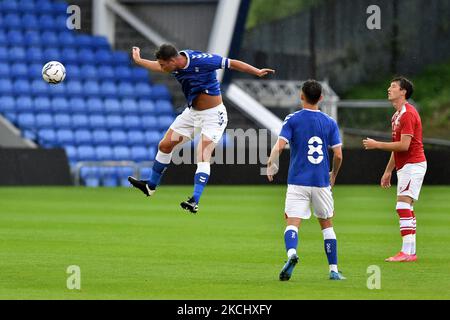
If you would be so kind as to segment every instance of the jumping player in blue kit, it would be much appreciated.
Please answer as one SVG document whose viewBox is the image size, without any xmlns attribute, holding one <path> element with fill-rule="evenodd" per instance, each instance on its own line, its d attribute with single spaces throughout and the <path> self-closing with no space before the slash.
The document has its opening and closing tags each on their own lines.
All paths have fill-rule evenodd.
<svg viewBox="0 0 450 320">
<path fill-rule="evenodd" d="M 187 108 L 174 121 L 159 144 L 157 154 L 151 172 L 150 180 L 138 180 L 133 177 L 127 178 L 133 186 L 139 189 L 147 196 L 153 195 L 166 169 L 171 161 L 173 149 L 178 145 L 194 138 L 195 134 L 200 130 L 201 136 L 197 152 L 197 170 L 194 177 L 194 189 L 192 197 L 180 204 L 182 208 L 193 213 L 197 212 L 200 198 L 210 176 L 210 159 L 215 147 L 220 140 L 227 125 L 228 120 L 226 109 L 222 101 L 220 86 L 216 73 L 216 69 L 231 69 L 262 77 L 275 71 L 270 69 L 259 69 L 241 61 L 226 58 L 218 55 L 189 50 L 178 51 L 173 45 L 163 44 L 157 50 L 155 54 L 157 62 L 140 58 L 140 48 L 133 47 L 133 58 L 136 64 L 154 72 L 160 72 L 171 73 L 181 85 L 184 94 L 187 100 Z"/>
<path fill-rule="evenodd" d="M 334 204 L 331 190 L 333 186 L 342 162 L 342 145 L 336 121 L 319 110 L 318 104 L 322 97 L 322 88 L 319 82 L 312 80 L 308 80 L 302 85 L 301 96 L 303 109 L 287 116 L 283 124 L 279 138 L 272 150 L 268 163 L 268 169 L 267 174 L 269 181 L 273 181 L 273 177 L 278 169 L 276 162 L 288 142 L 290 146 L 290 161 L 288 177 L 288 186 L 285 205 L 285 215 L 287 226 L 285 230 L 284 237 L 288 260 L 282 269 L 279 276 L 281 281 L 289 280 L 295 267 L 299 260 L 297 253 L 298 239 L 298 229 L 302 219 L 309 219 L 311 215 L 311 204 L 322 230 L 324 241 L 324 246 L 328 261 L 331 280 L 340 280 L 345 279 L 338 270 L 337 263 L 337 242 L 332 222 L 332 218 L 334 214 Z M 330 164 L 328 153 L 328 146 L 333 150 L 333 164 L 331 172 L 329 172 Z"/>
</svg>

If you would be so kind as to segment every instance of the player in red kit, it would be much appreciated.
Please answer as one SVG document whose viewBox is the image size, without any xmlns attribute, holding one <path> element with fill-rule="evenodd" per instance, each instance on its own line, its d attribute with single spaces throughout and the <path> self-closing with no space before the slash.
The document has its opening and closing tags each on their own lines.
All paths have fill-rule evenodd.
<svg viewBox="0 0 450 320">
<path fill-rule="evenodd" d="M 375 149 L 379 149 L 391 152 L 391 156 L 381 180 L 381 187 L 388 188 L 391 186 L 391 180 L 392 172 L 395 168 L 397 172 L 398 183 L 397 190 L 397 201 L 396 210 L 399 216 L 400 222 L 400 230 L 403 241 L 402 249 L 398 254 L 385 260 L 389 262 L 409 262 L 417 260 L 416 251 L 416 219 L 413 207 L 413 203 L 418 200 L 420 191 L 427 168 L 427 164 L 424 152 L 422 140 L 422 128 L 421 119 L 416 109 L 406 100 L 411 97 L 413 90 L 413 85 L 409 80 L 403 77 L 393 78 L 388 89 L 388 98 L 396 110 L 391 120 L 392 130 L 392 142 L 381 142 L 368 138 L 362 141 L 366 150 Z"/>
</svg>

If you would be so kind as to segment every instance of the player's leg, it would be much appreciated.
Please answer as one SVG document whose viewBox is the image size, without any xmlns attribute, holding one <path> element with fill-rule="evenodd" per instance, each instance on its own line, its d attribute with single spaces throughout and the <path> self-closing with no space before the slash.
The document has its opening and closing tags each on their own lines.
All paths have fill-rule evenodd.
<svg viewBox="0 0 450 320">
<path fill-rule="evenodd" d="M 345 279 L 339 271 L 338 266 L 337 239 L 332 222 L 332 218 L 334 215 L 334 201 L 332 195 L 331 188 L 329 187 L 322 188 L 314 187 L 312 190 L 312 201 L 314 210 L 314 214 L 318 219 L 322 232 L 324 240 L 324 248 L 327 258 L 329 266 L 330 278 L 332 280 L 341 280 Z"/>
<path fill-rule="evenodd" d="M 128 178 L 129 182 L 135 187 L 139 189 L 147 196 L 151 196 L 155 191 L 157 187 L 160 183 L 163 175 L 171 161 L 172 153 L 173 149 L 178 145 L 190 139 L 176 132 L 172 129 L 169 129 L 163 138 L 160 142 L 158 146 L 158 151 L 153 164 L 150 175 L 149 180 L 139 180 L 133 177 Z"/>
<path fill-rule="evenodd" d="M 402 169 L 397 172 L 398 179 L 397 194 L 397 199 L 396 210 L 399 217 L 400 227 L 400 232 L 402 239 L 402 247 L 400 252 L 394 256 L 390 257 L 385 260 L 388 262 L 407 262 L 416 261 L 416 225 L 415 216 L 413 210 L 413 206 L 414 200 L 418 200 L 420 191 L 426 170 L 426 163 L 422 163 L 420 164 L 407 164 Z"/>
<path fill-rule="evenodd" d="M 197 149 L 197 169 L 194 178 L 194 188 L 192 197 L 185 201 L 180 204 L 182 208 L 188 210 L 193 213 L 196 213 L 198 210 L 198 206 L 200 199 L 207 184 L 210 176 L 210 162 L 216 143 L 204 135 L 202 133 Z"/>
<path fill-rule="evenodd" d="M 135 187 L 141 190 L 145 195 L 150 196 L 155 192 L 157 186 L 160 184 L 161 178 L 171 161 L 173 149 L 178 145 L 193 137 L 194 131 L 194 117 L 190 108 L 186 108 L 182 114 L 178 115 L 166 133 L 164 137 L 160 142 L 158 146 L 158 151 L 151 170 L 150 180 L 138 180 L 133 177 L 129 177 L 130 183 Z"/>
<path fill-rule="evenodd" d="M 197 148 L 197 169 L 194 178 L 194 191 L 192 196 L 180 204 L 182 208 L 194 213 L 198 212 L 198 205 L 203 192 L 208 182 L 211 173 L 210 170 L 210 162 L 214 149 L 219 142 L 223 134 L 227 124 L 227 114 L 225 106 L 222 104 L 218 106 L 210 109 L 199 111 L 194 111 L 196 121 L 195 122 L 195 127 L 200 127 L 201 131 L 201 139 Z"/>
<path fill-rule="evenodd" d="M 280 281 L 285 281 L 289 280 L 295 267 L 299 260 L 297 253 L 298 241 L 298 230 L 302 219 L 309 219 L 311 215 L 310 206 L 310 187 L 297 186 L 293 185 L 288 185 L 286 196 L 285 209 L 286 227 L 284 233 L 284 239 L 286 251 L 288 259 L 280 272 L 279 277 Z"/>
</svg>

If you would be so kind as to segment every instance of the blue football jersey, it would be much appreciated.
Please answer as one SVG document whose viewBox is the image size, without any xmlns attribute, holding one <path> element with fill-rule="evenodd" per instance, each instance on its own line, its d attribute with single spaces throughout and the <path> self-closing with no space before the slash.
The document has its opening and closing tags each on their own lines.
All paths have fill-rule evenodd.
<svg viewBox="0 0 450 320">
<path fill-rule="evenodd" d="M 216 69 L 226 69 L 230 68 L 230 61 L 228 58 L 224 58 L 218 55 L 205 53 L 198 51 L 188 50 L 184 50 L 179 52 L 187 57 L 187 64 L 183 69 L 179 69 L 173 72 L 172 73 L 181 85 L 182 89 L 190 107 L 193 101 L 200 93 L 204 93 L 215 96 L 221 95 L 220 84 L 217 77 Z"/>
<path fill-rule="evenodd" d="M 324 113 L 317 111 L 307 109 L 303 109 L 287 116 L 284 122 L 279 138 L 286 140 L 290 145 L 290 162 L 288 178 L 288 184 L 318 187 L 328 187 L 330 184 L 329 175 L 330 165 L 328 151 L 328 147 L 335 147 L 342 144 L 339 133 L 339 129 L 335 120 Z"/>
</svg>

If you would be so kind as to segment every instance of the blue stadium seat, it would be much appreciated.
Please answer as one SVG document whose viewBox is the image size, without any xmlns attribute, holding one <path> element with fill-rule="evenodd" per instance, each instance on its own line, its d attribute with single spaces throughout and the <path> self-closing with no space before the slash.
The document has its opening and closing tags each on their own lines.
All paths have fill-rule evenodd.
<svg viewBox="0 0 450 320">
<path fill-rule="evenodd" d="M 66 31 L 67 29 L 67 21 L 68 15 L 60 15 L 56 17 L 55 22 L 54 29 L 57 30 L 62 31 Z"/>
<path fill-rule="evenodd" d="M 5 47 L 0 47 L 0 61 L 2 62 L 6 62 L 8 60 L 9 52 L 7 48 Z"/>
<path fill-rule="evenodd" d="M 88 145 L 92 144 L 92 135 L 90 131 L 85 129 L 79 129 L 74 132 L 75 137 L 75 141 L 77 145 Z"/>
<path fill-rule="evenodd" d="M 5 78 L 9 78 L 11 74 L 10 68 L 9 64 L 5 63 L 0 63 L 0 79 Z"/>
<path fill-rule="evenodd" d="M 21 26 L 22 22 L 19 14 L 10 12 L 12 13 L 10 13 L 6 14 L 3 19 L 3 27 L 6 29 L 17 29 L 21 28 Z"/>
<path fill-rule="evenodd" d="M 123 124 L 123 120 L 121 116 L 115 115 L 108 115 L 106 118 L 106 122 L 107 126 L 110 130 L 115 129 L 122 129 L 124 125 Z"/>
<path fill-rule="evenodd" d="M 141 167 L 140 169 L 139 178 L 145 180 L 149 180 L 150 178 L 151 172 L 151 168 L 147 167 Z"/>
<path fill-rule="evenodd" d="M 156 145 L 152 145 L 147 148 L 148 152 L 148 159 L 155 159 L 158 149 L 158 146 Z"/>
<path fill-rule="evenodd" d="M 118 91 L 116 84 L 112 81 L 105 81 L 101 84 L 100 89 L 103 97 L 107 98 L 116 97 L 117 95 L 117 89 Z"/>
<path fill-rule="evenodd" d="M 40 83 L 43 83 L 42 78 L 42 73 L 43 65 L 44 64 L 35 62 L 28 66 L 28 76 L 30 80 L 39 80 Z M 32 87 L 34 84 L 36 83 L 32 83 Z"/>
<path fill-rule="evenodd" d="M 122 65 L 129 65 L 130 63 L 130 55 L 127 53 L 129 52 L 121 51 L 114 51 L 112 54 L 112 64 L 117 66 Z"/>
<path fill-rule="evenodd" d="M 44 50 L 43 54 L 47 62 L 48 61 L 59 61 L 62 59 L 62 55 L 58 48 L 49 48 Z"/>
<path fill-rule="evenodd" d="M 68 113 L 70 112 L 70 108 L 69 103 L 66 98 L 62 97 L 56 97 L 51 99 L 51 103 L 52 109 L 54 113 Z"/>
<path fill-rule="evenodd" d="M 5 33 L 1 30 L 2 26 L 2 18 L 0 14 L 0 46 L 6 46 L 7 44 L 7 38 Z"/>
<path fill-rule="evenodd" d="M 113 152 L 111 147 L 106 145 L 100 145 L 95 148 L 96 156 L 99 161 L 112 161 L 113 159 Z"/>
<path fill-rule="evenodd" d="M 32 113 L 39 110 L 32 106 L 36 105 L 33 102 L 33 101 L 30 96 L 25 95 L 21 95 L 17 97 L 15 104 L 16 108 L 15 112 L 23 113 L 28 112 Z"/>
<path fill-rule="evenodd" d="M 95 148 L 89 145 L 81 145 L 83 146 L 78 146 L 77 150 L 78 154 L 78 159 L 81 161 L 95 161 L 97 160 L 96 155 Z"/>
<path fill-rule="evenodd" d="M 152 88 L 148 83 L 140 82 L 135 84 L 135 90 L 136 96 L 138 96 L 142 99 L 152 99 Z"/>
<path fill-rule="evenodd" d="M 89 124 L 91 129 L 106 129 L 107 127 L 106 119 L 104 116 L 100 115 L 92 115 L 90 116 L 89 117 Z"/>
<path fill-rule="evenodd" d="M 83 92 L 83 87 L 81 82 L 77 80 L 70 80 L 66 82 L 66 94 L 69 96 L 75 97 L 82 96 Z"/>
<path fill-rule="evenodd" d="M 79 63 L 82 64 L 89 64 L 95 61 L 95 57 L 94 53 L 91 49 L 87 48 L 83 48 L 78 51 Z"/>
<path fill-rule="evenodd" d="M 30 85 L 28 81 L 29 80 L 27 80 L 20 79 L 13 82 L 13 89 L 12 91 L 16 96 L 30 92 Z"/>
<path fill-rule="evenodd" d="M 48 96 L 49 85 L 47 84 L 41 79 L 40 80 L 36 79 L 37 80 L 33 80 L 31 84 L 31 93 L 35 96 Z"/>
<path fill-rule="evenodd" d="M 133 75 L 130 68 L 126 66 L 121 65 L 114 68 L 115 77 L 117 80 L 118 81 L 129 81 L 133 79 Z"/>
<path fill-rule="evenodd" d="M 87 115 L 83 114 L 74 114 L 72 117 L 72 127 L 75 129 L 81 129 L 90 128 L 90 120 Z"/>
<path fill-rule="evenodd" d="M 152 130 L 148 130 L 150 131 L 145 131 L 145 139 L 146 145 L 158 145 L 162 137 L 159 132 L 160 131 Z"/>
<path fill-rule="evenodd" d="M 5 95 L 4 96 L 0 96 L 0 113 L 8 113 L 15 112 L 16 108 L 16 102 L 13 96 Z"/>
<path fill-rule="evenodd" d="M 171 96 L 167 86 L 159 84 L 158 85 L 154 85 L 152 88 L 152 96 L 153 100 L 171 100 Z"/>
<path fill-rule="evenodd" d="M 86 113 L 87 109 L 85 100 L 82 98 L 78 96 L 77 96 L 70 98 L 68 104 L 69 104 L 69 108 L 73 114 L 79 114 Z M 66 87 L 69 89 L 70 88 L 70 84 Z M 69 95 L 69 90 L 68 93 Z"/>
<path fill-rule="evenodd" d="M 132 84 L 131 84 L 128 82 L 120 82 L 118 86 L 118 94 L 123 98 L 130 98 L 135 97 L 136 94 Z"/>
<path fill-rule="evenodd" d="M 27 58 L 25 49 L 21 47 L 16 46 L 14 47 L 10 47 L 10 48 L 8 52 L 8 57 L 11 62 L 11 63 L 22 62 L 26 62 Z"/>
<path fill-rule="evenodd" d="M 3 95 L 7 95 L 12 93 L 13 87 L 12 83 L 10 79 L 0 79 L 0 94 Z"/>
<path fill-rule="evenodd" d="M 123 99 L 121 105 L 122 105 L 121 109 L 122 109 L 123 114 L 128 115 L 138 115 L 139 106 L 135 99 L 129 98 L 125 98 L 127 99 Z"/>
<path fill-rule="evenodd" d="M 75 44 L 78 48 L 82 49 L 85 48 L 91 48 L 92 46 L 92 37 L 86 34 L 79 34 L 75 36 Z"/>
<path fill-rule="evenodd" d="M 42 49 L 38 47 L 30 47 L 29 49 L 28 47 L 27 53 L 26 53 L 30 62 L 33 63 L 38 63 L 43 65 L 43 59 L 44 57 Z"/>
<path fill-rule="evenodd" d="M 68 5 L 67 3 L 63 2 L 54 2 L 52 6 L 52 13 L 55 15 L 65 15 L 68 13 L 66 13 Z"/>
<path fill-rule="evenodd" d="M 100 167 L 100 173 L 101 177 L 102 185 L 106 187 L 117 187 L 118 185 L 118 181 L 117 172 L 115 168 L 113 167 Z"/>
<path fill-rule="evenodd" d="M 108 145 L 111 143 L 110 139 L 110 135 L 108 131 L 103 129 L 96 129 L 92 131 L 92 140 L 93 144 L 98 145 Z"/>
<path fill-rule="evenodd" d="M 114 68 L 110 66 L 105 65 L 101 65 L 97 70 L 99 78 L 100 78 L 105 81 L 111 81 L 115 80 L 115 77 Z"/>
<path fill-rule="evenodd" d="M 138 130 L 130 130 L 127 135 L 128 146 L 129 145 L 134 146 L 145 145 L 146 140 L 143 132 Z"/>
<path fill-rule="evenodd" d="M 20 113 L 17 118 L 17 122 L 20 128 L 25 129 L 33 129 L 35 126 L 35 118 L 34 114 L 30 113 Z"/>
<path fill-rule="evenodd" d="M 127 187 L 131 185 L 130 184 L 128 180 L 128 176 L 134 175 L 134 171 L 132 167 L 117 167 L 117 174 L 119 182 L 119 185 L 123 187 Z"/>
<path fill-rule="evenodd" d="M 17 78 L 26 79 L 28 76 L 28 69 L 26 64 L 24 63 L 13 63 L 11 67 L 11 76 L 15 78 Z"/>
<path fill-rule="evenodd" d="M 66 71 L 66 78 L 69 80 L 78 80 L 82 79 L 82 77 L 80 69 L 76 64 L 67 64 L 69 65 L 65 65 Z"/>
<path fill-rule="evenodd" d="M 149 155 L 147 150 L 148 149 L 142 146 L 136 146 L 138 145 L 131 147 L 131 160 L 137 162 L 151 161 L 150 160 Z"/>
<path fill-rule="evenodd" d="M 100 64 L 107 65 L 111 64 L 112 60 L 112 53 L 108 50 L 102 49 L 95 51 L 95 59 L 96 63 Z"/>
<path fill-rule="evenodd" d="M 78 52 L 70 46 L 69 47 L 65 47 L 61 52 L 61 57 L 59 61 L 65 65 L 75 64 L 79 61 L 78 56 Z"/>
<path fill-rule="evenodd" d="M 78 154 L 77 149 L 75 146 L 69 145 L 65 145 L 67 146 L 64 146 L 65 151 L 67 156 L 69 160 L 69 162 L 76 162 L 78 159 Z"/>
<path fill-rule="evenodd" d="M 142 68 L 138 68 L 134 67 L 133 69 L 132 67 L 133 81 L 138 82 L 149 82 L 150 77 L 149 73 L 146 69 Z"/>
<path fill-rule="evenodd" d="M 7 34 L 7 41 L 9 46 L 20 46 L 23 44 L 24 40 L 24 38 L 21 31 L 15 30 L 10 30 Z"/>
<path fill-rule="evenodd" d="M 54 124 L 55 128 L 62 129 L 68 129 L 72 128 L 72 121 L 71 116 L 70 116 L 67 114 L 55 114 L 53 118 L 54 120 Z"/>
<path fill-rule="evenodd" d="M 34 141 L 37 140 L 37 134 L 35 130 L 31 130 L 25 129 L 23 130 L 22 131 L 22 136 L 27 139 Z"/>
<path fill-rule="evenodd" d="M 38 143 L 42 146 L 48 148 L 55 146 L 57 143 L 56 134 L 54 130 L 50 128 L 45 128 L 47 129 L 42 129 L 38 131 Z"/>
<path fill-rule="evenodd" d="M 55 84 L 48 84 L 48 87 L 47 92 L 50 96 L 55 97 L 64 97 L 66 94 L 66 86 L 64 82 L 63 83 Z"/>
<path fill-rule="evenodd" d="M 104 100 L 104 106 L 105 114 L 110 115 L 117 115 L 121 113 L 121 105 L 119 101 L 119 100 L 109 98 Z"/>
<path fill-rule="evenodd" d="M 97 70 L 95 66 L 91 65 L 83 65 L 80 70 L 83 79 L 97 79 Z"/>
<path fill-rule="evenodd" d="M 103 101 L 99 98 L 90 98 L 86 101 L 86 105 L 88 113 L 92 115 L 95 114 L 103 114 L 104 112 L 104 105 Z"/>
<path fill-rule="evenodd" d="M 34 108 L 36 112 L 45 113 L 50 113 L 52 110 L 51 106 L 51 102 L 49 98 L 42 96 L 43 97 L 38 97 L 34 99 Z"/>
<path fill-rule="evenodd" d="M 127 140 L 128 138 L 126 132 L 122 130 L 112 130 L 110 133 L 110 138 L 111 144 L 116 145 L 126 145 L 128 141 Z"/>
<path fill-rule="evenodd" d="M 4 1 L 0 3 L 0 10 L 5 13 L 15 13 L 19 11 L 19 9 L 18 4 L 14 1 Z"/>
<path fill-rule="evenodd" d="M 141 121 L 139 117 L 134 115 L 126 115 L 124 118 L 124 125 L 126 129 L 131 130 L 142 130 L 142 126 L 143 128 Z"/>
<path fill-rule="evenodd" d="M 47 14 L 39 17 L 39 25 L 42 30 L 55 30 L 56 28 L 55 29 L 56 19 L 51 15 Z M 45 43 L 47 43 L 47 37 L 43 35 L 42 38 Z M 54 43 L 57 43 L 57 39 L 56 39 Z"/>
<path fill-rule="evenodd" d="M 128 147 L 124 146 L 116 146 L 113 148 L 113 152 L 114 160 L 119 161 L 129 160 L 130 158 L 130 151 Z"/>
<path fill-rule="evenodd" d="M 173 122 L 174 120 L 174 118 L 170 116 L 161 116 L 159 117 L 158 118 L 158 126 L 160 130 L 167 130 Z"/>
<path fill-rule="evenodd" d="M 92 37 L 91 38 L 91 46 L 97 48 L 95 49 L 99 49 L 110 50 L 110 46 L 108 41 L 106 37 L 102 36 L 94 36 Z"/>
<path fill-rule="evenodd" d="M 12 123 L 17 123 L 17 114 L 13 112 L 6 112 L 8 113 L 4 113 L 5 118 L 7 119 Z"/>
<path fill-rule="evenodd" d="M 37 30 L 39 27 L 39 21 L 34 14 L 27 13 L 22 16 L 21 23 L 21 27 L 26 30 Z M 33 5 L 33 7 L 31 11 L 34 11 L 34 3 L 30 1 L 25 2 L 29 5 Z M 25 11 L 26 13 L 26 4 L 25 7 L 21 5 L 21 10 Z"/>
<path fill-rule="evenodd" d="M 75 46 L 76 41 L 75 32 L 65 31 L 64 32 L 60 32 L 58 35 L 59 45 L 61 48 L 71 48 L 71 49 L 76 51 L 76 50 L 72 48 Z"/>
<path fill-rule="evenodd" d="M 46 28 L 41 25 L 42 29 L 46 31 L 42 32 L 40 36 L 41 40 L 41 46 L 42 44 L 44 48 L 50 48 L 57 47 L 58 45 L 58 39 L 57 34 L 53 31 L 47 31 L 50 30 L 52 29 Z"/>
<path fill-rule="evenodd" d="M 43 129 L 49 129 L 53 128 L 53 118 L 51 114 L 47 113 L 41 113 L 36 115 L 35 120 L 36 127 L 38 130 Z"/>
<path fill-rule="evenodd" d="M 80 169 L 80 176 L 82 180 L 87 187 L 99 187 L 100 185 L 100 177 L 99 168 L 95 167 L 87 167 L 85 166 Z"/>
<path fill-rule="evenodd" d="M 89 81 L 84 82 L 83 88 L 85 96 L 91 97 L 94 96 L 99 96 L 100 94 L 100 88 L 97 82 L 92 80 L 87 80 Z"/>
<path fill-rule="evenodd" d="M 157 130 L 158 128 L 157 118 L 153 116 L 145 115 L 140 117 L 142 118 L 141 119 L 142 127 L 146 129 L 147 130 Z"/>
<path fill-rule="evenodd" d="M 28 30 L 30 31 L 26 31 L 24 37 L 24 44 L 27 46 L 38 46 L 42 44 L 41 38 L 41 34 L 37 31 Z"/>
</svg>

